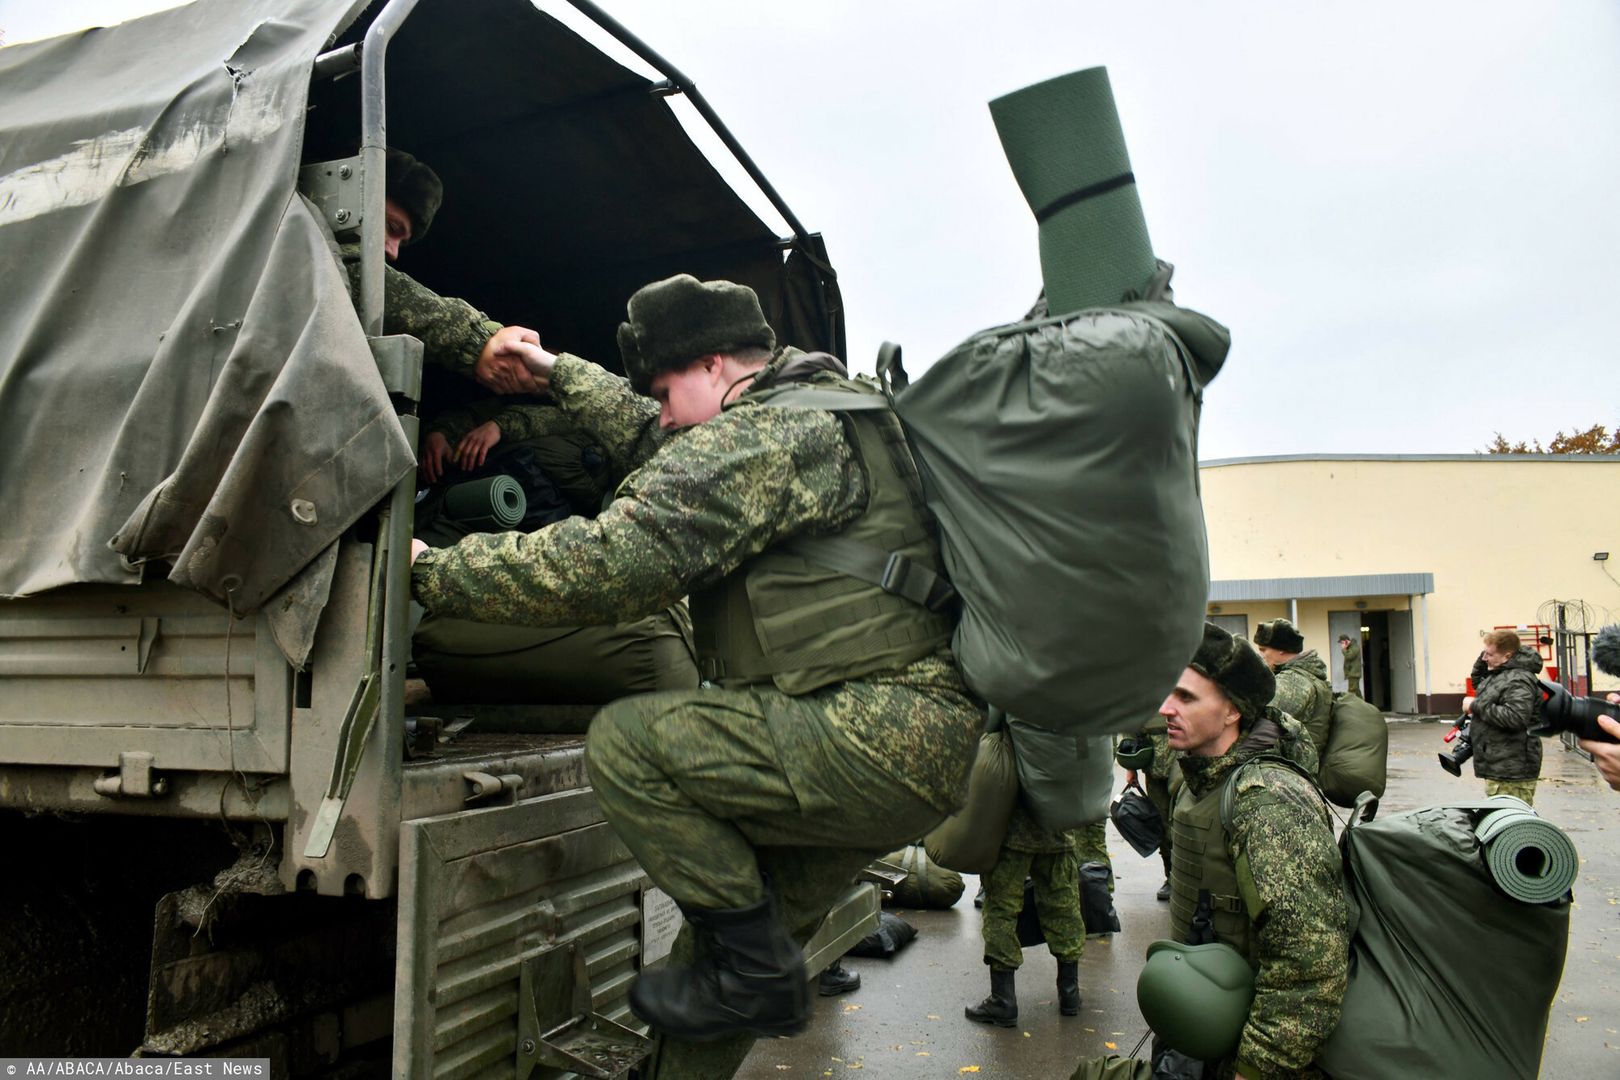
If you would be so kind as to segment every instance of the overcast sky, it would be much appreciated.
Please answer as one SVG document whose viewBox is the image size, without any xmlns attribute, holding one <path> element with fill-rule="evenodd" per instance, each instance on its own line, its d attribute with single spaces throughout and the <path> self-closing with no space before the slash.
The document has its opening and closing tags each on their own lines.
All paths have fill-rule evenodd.
<svg viewBox="0 0 1620 1080">
<path fill-rule="evenodd" d="M 1108 67 L 1156 253 L 1176 265 L 1177 301 L 1227 323 L 1235 341 L 1227 368 L 1207 392 L 1202 448 L 1204 458 L 1283 453 L 1466 452 L 1483 448 L 1495 432 L 1546 441 L 1557 429 L 1620 423 L 1615 315 L 1620 305 L 1620 9 L 1614 0 L 1363 0 L 1359 3 L 1095 2 L 1088 0 L 819 0 L 807 4 L 743 0 L 600 0 L 603 6 L 694 80 L 808 228 L 824 233 L 844 291 L 852 365 L 868 369 L 880 340 L 900 340 L 914 372 L 978 329 L 1018 318 L 1040 288 L 1035 224 L 1013 181 L 985 106 L 988 99 L 1050 76 L 1102 63 Z M 155 0 L 0 0 L 0 28 L 13 43 L 173 5 Z M 543 10 L 567 16 L 564 0 L 541 0 Z"/>
</svg>

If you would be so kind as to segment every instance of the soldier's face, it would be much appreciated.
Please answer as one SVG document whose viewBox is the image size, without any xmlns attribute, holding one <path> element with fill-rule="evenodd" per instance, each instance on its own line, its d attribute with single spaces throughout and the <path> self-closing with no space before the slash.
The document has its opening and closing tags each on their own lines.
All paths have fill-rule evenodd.
<svg viewBox="0 0 1620 1080">
<path fill-rule="evenodd" d="M 1496 670 L 1506 663 L 1511 655 L 1504 651 L 1498 651 L 1494 646 L 1486 646 L 1482 651 L 1482 657 L 1490 670 Z"/>
<path fill-rule="evenodd" d="M 683 370 L 658 372 L 650 382 L 650 394 L 660 405 L 659 426 L 667 431 L 700 424 L 720 414 L 728 383 L 722 358 L 716 354 L 700 358 Z"/>
<path fill-rule="evenodd" d="M 1283 661 L 1283 654 L 1274 648 L 1268 646 L 1256 645 L 1255 647 L 1267 664 L 1273 667 L 1279 666 Z"/>
<path fill-rule="evenodd" d="M 1161 706 L 1159 713 L 1167 720 L 1167 742 L 1172 749 L 1194 756 L 1218 756 L 1226 751 L 1237 738 L 1239 713 L 1216 683 L 1189 667 L 1185 669 L 1176 686 Z"/>
<path fill-rule="evenodd" d="M 396 202 L 391 198 L 385 200 L 385 233 L 384 244 L 385 256 L 389 262 L 397 261 L 399 250 L 402 245 L 410 240 L 412 233 L 411 216 Z"/>
</svg>

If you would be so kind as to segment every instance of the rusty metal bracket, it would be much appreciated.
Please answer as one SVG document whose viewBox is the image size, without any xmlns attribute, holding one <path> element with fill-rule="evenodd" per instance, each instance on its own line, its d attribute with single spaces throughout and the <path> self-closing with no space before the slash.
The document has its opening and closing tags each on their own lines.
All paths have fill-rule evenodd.
<svg viewBox="0 0 1620 1080">
<path fill-rule="evenodd" d="M 109 797 L 142 798 L 157 798 L 168 794 L 169 786 L 167 779 L 154 775 L 153 768 L 154 754 L 147 752 L 121 752 L 119 758 L 119 771 L 116 775 L 105 776 L 93 781 L 93 788 L 98 794 Z"/>
<path fill-rule="evenodd" d="M 574 942 L 544 950 L 522 961 L 520 975 L 516 1080 L 526 1080 L 536 1068 L 560 1069 L 590 1080 L 618 1080 L 646 1058 L 651 1049 L 651 1040 L 594 1012 L 593 1000 L 584 954 Z"/>
</svg>

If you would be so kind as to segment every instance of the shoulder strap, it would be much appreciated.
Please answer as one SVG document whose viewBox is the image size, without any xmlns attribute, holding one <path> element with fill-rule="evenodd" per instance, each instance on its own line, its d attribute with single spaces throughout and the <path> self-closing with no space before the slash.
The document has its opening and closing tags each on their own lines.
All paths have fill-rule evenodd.
<svg viewBox="0 0 1620 1080">
<path fill-rule="evenodd" d="M 836 412 L 890 410 L 892 406 L 885 395 L 878 393 L 861 393 L 813 387 L 797 387 L 773 393 L 760 399 L 758 403 L 766 406 L 808 408 Z"/>
<path fill-rule="evenodd" d="M 1315 776 L 1295 761 L 1277 754 L 1264 753 L 1236 767 L 1224 782 L 1220 805 L 1220 819 L 1224 831 L 1230 837 L 1232 826 L 1232 811 L 1238 777 L 1251 766 L 1276 766 L 1292 771 L 1305 779 L 1323 802 L 1324 813 L 1327 813 L 1325 797 Z"/>
</svg>

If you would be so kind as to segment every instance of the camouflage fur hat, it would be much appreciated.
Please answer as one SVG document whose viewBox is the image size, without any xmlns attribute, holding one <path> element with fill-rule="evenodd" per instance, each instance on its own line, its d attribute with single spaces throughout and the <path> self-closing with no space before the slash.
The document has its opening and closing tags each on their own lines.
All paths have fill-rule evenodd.
<svg viewBox="0 0 1620 1080">
<path fill-rule="evenodd" d="M 1272 621 L 1259 624 L 1255 629 L 1253 637 L 1256 645 L 1269 647 L 1285 653 L 1300 653 L 1304 647 L 1304 639 L 1296 627 L 1287 618 L 1279 618 Z"/>
<path fill-rule="evenodd" d="M 443 194 L 442 182 L 436 172 L 407 152 L 396 149 L 388 149 L 386 159 L 386 194 L 403 208 L 411 218 L 412 230 L 410 242 L 418 240 L 426 234 L 442 202 Z"/>
<path fill-rule="evenodd" d="M 765 320 L 757 295 L 751 288 L 723 280 L 701 282 L 689 274 L 680 274 L 642 287 L 630 299 L 627 306 L 628 321 L 619 325 L 617 338 L 627 373 L 636 392 L 649 395 L 652 378 L 660 372 L 681 370 L 702 356 L 753 347 L 775 349 L 775 333 Z"/>
<path fill-rule="evenodd" d="M 1219 626 L 1206 622 L 1202 641 L 1188 666 L 1218 685 L 1247 722 L 1262 716 L 1275 692 L 1275 677 L 1265 661 L 1247 640 L 1234 636 Z"/>
</svg>

